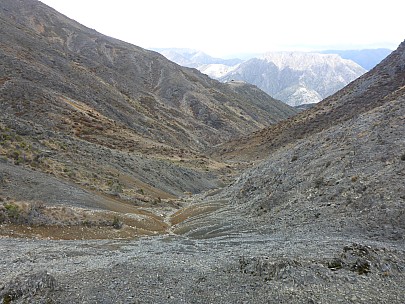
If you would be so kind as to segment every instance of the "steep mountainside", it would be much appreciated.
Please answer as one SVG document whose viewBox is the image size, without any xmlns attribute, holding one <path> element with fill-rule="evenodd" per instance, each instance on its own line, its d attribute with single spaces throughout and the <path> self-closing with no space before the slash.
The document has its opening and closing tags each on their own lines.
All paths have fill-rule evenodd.
<svg viewBox="0 0 405 304">
<path fill-rule="evenodd" d="M 330 50 L 322 51 L 322 53 L 329 54 L 337 54 L 343 58 L 351 60 L 355 62 L 367 70 L 371 70 L 373 68 L 385 58 L 393 51 L 389 49 L 380 48 L 378 49 L 374 49 L 352 50 Z"/>
<path fill-rule="evenodd" d="M 275 126 L 256 132 L 253 136 L 249 136 L 224 145 L 217 148 L 223 150 L 219 153 L 227 158 L 250 159 L 261 159 L 265 158 L 273 151 L 283 146 L 287 146 L 297 140 L 305 138 L 310 135 L 327 129 L 335 125 L 354 118 L 375 108 L 401 95 L 405 84 L 404 69 L 404 50 L 405 46 L 403 42 L 395 52 L 394 52 L 373 69 L 344 88 L 307 111 L 305 111 Z"/>
<path fill-rule="evenodd" d="M 374 69 L 310 110 L 306 111 L 287 121 L 226 147 L 227 155 L 265 159 L 265 161 L 245 173 L 217 199 L 231 202 L 230 212 L 245 225 L 259 227 L 266 233 L 277 235 L 281 234 L 306 235 L 314 233 L 318 230 L 329 236 L 355 236 L 384 240 L 403 240 L 405 233 L 405 136 L 405 40 L 396 50 Z M 231 215 L 222 217 L 236 222 Z M 221 225 L 229 227 L 229 223 L 225 220 L 226 224 Z"/>
<path fill-rule="evenodd" d="M 339 92 L 306 112 L 228 147 L 228 156 L 264 158 L 259 164 L 243 173 L 233 184 L 217 193 L 194 198 L 194 204 L 172 216 L 173 231 L 194 240 L 198 249 L 188 256 L 194 256 L 211 245 L 213 249 L 208 253 L 221 252 L 213 259 L 220 260 L 218 268 L 226 273 L 226 280 L 206 273 L 213 285 L 229 284 L 223 292 L 227 299 L 235 294 L 234 303 L 243 298 L 246 302 L 265 303 L 272 301 L 282 303 L 385 303 L 403 303 L 405 283 L 405 182 L 405 40 L 395 52 L 374 69 Z M 254 286 L 249 291 L 250 299 L 246 295 L 246 275 Z M 202 282 L 199 288 L 210 286 Z M 220 255 L 226 255 L 221 261 Z"/>
<path fill-rule="evenodd" d="M 314 53 L 286 52 L 275 52 L 266 54 L 261 58 L 255 58 L 245 62 L 219 79 L 225 82 L 232 80 L 241 80 L 256 85 L 263 90 L 272 96 L 285 102 L 290 105 L 295 106 L 303 104 L 318 102 L 342 88 L 350 82 L 362 75 L 365 71 L 362 67 L 351 61 L 343 59 L 337 55 L 329 55 Z"/>
<path fill-rule="evenodd" d="M 340 238 L 353 238 L 403 242 L 405 233 L 405 186 L 405 140 L 403 136 L 405 129 L 405 91 L 403 86 L 396 94 L 389 97 L 380 105 L 352 118 L 315 133 L 311 133 L 284 146 L 279 146 L 270 153 L 263 162 L 242 174 L 233 184 L 214 197 L 206 197 L 206 202 L 222 202 L 222 209 L 220 213 L 182 223 L 177 226 L 177 231 L 186 232 L 187 236 L 202 237 L 234 233 L 256 228 L 262 234 L 278 238 L 288 238 L 323 239 L 331 237 Z"/>
<path fill-rule="evenodd" d="M 181 67 L 169 61 L 161 55 L 100 34 L 73 21 L 35 0 L 4 0 L 0 7 L 0 119 L 2 166 L 6 172 L 1 180 L 4 193 L 14 193 L 17 199 L 35 199 L 46 198 L 46 189 L 35 183 L 35 179 L 57 186 L 56 194 L 67 183 L 74 182 L 82 190 L 111 195 L 118 200 L 138 202 L 146 196 L 168 198 L 188 192 L 196 192 L 221 185 L 217 172 L 226 166 L 208 159 L 202 154 L 207 147 L 269 125 L 294 114 L 295 110 L 273 99 L 253 86 L 245 84 L 241 90 L 230 84 L 222 84 L 193 69 Z M 18 190 L 25 179 L 24 174 L 32 176 L 30 184 Z M 9 168 L 10 163 L 21 166 L 23 171 Z M 95 196 L 93 201 L 103 201 L 100 197 Z M 41 176 L 39 171 L 51 174 Z M 59 196 L 54 202 L 62 201 Z"/>
<path fill-rule="evenodd" d="M 81 26 L 34 1 L 24 1 L 21 9 L 21 1 L 6 1 L 3 5 L 2 48 L 5 58 L 4 78 L 9 77 L 6 83 L 15 81 L 12 72 L 21 78 L 22 72 L 29 82 L 35 81 L 38 91 L 44 86 L 75 100 L 84 102 L 106 116 L 109 108 L 115 110 L 108 113 L 108 117 L 121 121 L 127 126 L 146 136 L 161 140 L 178 145 L 193 146 L 199 144 L 211 144 L 241 133 L 246 133 L 268 123 L 267 117 L 272 114 L 258 110 L 260 119 L 243 119 L 236 115 L 234 108 L 244 106 L 250 102 L 232 94 L 234 90 L 217 82 L 194 70 L 184 69 L 166 60 L 162 56 L 102 35 Z M 200 131 L 198 140 L 188 131 L 191 129 Z M 261 102 L 279 104 L 268 97 Z M 257 113 L 243 113 L 248 117 Z M 176 125 L 170 122 L 176 116 Z M 38 53 L 35 49 L 41 49 L 42 53 Z M 11 64 L 14 69 L 7 67 Z"/>
</svg>

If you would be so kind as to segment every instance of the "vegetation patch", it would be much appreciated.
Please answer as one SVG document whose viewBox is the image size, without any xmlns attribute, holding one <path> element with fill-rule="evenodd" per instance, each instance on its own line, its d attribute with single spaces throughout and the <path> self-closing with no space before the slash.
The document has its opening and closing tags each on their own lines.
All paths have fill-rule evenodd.
<svg viewBox="0 0 405 304">
<path fill-rule="evenodd" d="M 169 226 L 164 221 L 164 219 L 146 211 L 140 210 L 138 214 L 120 213 L 110 211 L 90 210 L 81 208 L 61 206 L 47 206 L 41 202 L 20 202 L 8 200 L 0 203 L 0 236 L 25 237 L 60 239 L 131 239 L 143 235 L 153 235 L 166 233 Z"/>
<path fill-rule="evenodd" d="M 44 156 L 41 152 L 36 149 L 23 137 L 19 135 L 11 129 L 0 124 L 0 156 L 7 159 L 16 165 L 27 165 L 34 168 L 37 168 L 43 165 Z"/>
</svg>

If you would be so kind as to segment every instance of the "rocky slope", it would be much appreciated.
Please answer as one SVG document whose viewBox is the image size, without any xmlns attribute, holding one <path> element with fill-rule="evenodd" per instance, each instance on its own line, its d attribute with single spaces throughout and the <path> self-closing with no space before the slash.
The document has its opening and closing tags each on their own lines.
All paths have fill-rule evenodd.
<svg viewBox="0 0 405 304">
<path fill-rule="evenodd" d="M 402 135 L 405 130 L 405 41 L 393 53 L 374 69 L 316 106 L 272 128 L 256 133 L 256 135 L 223 147 L 223 157 L 254 160 L 261 158 L 265 160 L 241 175 L 233 185 L 225 189 L 216 199 L 230 205 L 227 216 L 221 215 L 212 220 L 214 230 L 219 231 L 221 226 L 232 232 L 232 227 L 242 228 L 258 227 L 267 235 L 289 234 L 296 235 L 316 233 L 316 229 L 329 236 L 355 236 L 383 240 L 390 239 L 403 242 L 405 232 L 403 207 L 405 202 L 404 176 L 405 172 L 405 140 Z M 205 226 L 200 231 L 192 225 L 180 230 L 205 235 L 211 233 L 206 227 L 211 222 L 204 217 Z"/>
<path fill-rule="evenodd" d="M 0 54 L 1 58 L 0 81 L 0 109 L 1 153 L 8 162 L 1 164 L 8 173 L 7 163 L 21 166 L 22 170 L 11 171 L 4 179 L 3 189 L 10 197 L 32 199 L 32 193 L 42 193 L 42 189 L 31 182 L 24 192 L 18 190 L 26 175 L 42 179 L 39 172 L 50 174 L 48 183 L 55 184 L 52 179 L 75 184 L 96 195 L 94 201 L 100 201 L 99 192 L 130 202 L 138 202 L 140 198 L 148 201 L 147 196 L 158 198 L 172 198 L 187 192 L 197 192 L 222 185 L 218 170 L 229 170 L 224 165 L 208 159 L 202 154 L 207 147 L 269 125 L 294 114 L 295 110 L 272 98 L 251 85 L 243 85 L 243 89 L 213 80 L 194 69 L 183 68 L 169 61 L 160 55 L 103 35 L 81 25 L 37 1 L 32 0 L 2 1 L 0 9 Z"/>
<path fill-rule="evenodd" d="M 200 232 L 192 228 L 193 234 L 208 234 L 206 226 L 225 227 L 229 230 L 253 227 L 257 227 L 263 234 L 301 236 L 321 233 L 330 237 L 348 236 L 381 240 L 393 240 L 403 243 L 405 232 L 405 214 L 403 210 L 405 202 L 405 152 L 405 141 L 402 135 L 405 130 L 404 120 L 405 116 L 405 92 L 403 87 L 400 91 L 382 104 L 364 113 L 323 130 L 318 131 L 273 149 L 261 163 L 241 175 L 235 183 L 215 199 L 229 202 L 228 216 L 221 215 L 211 222 L 206 217 Z"/>
</svg>

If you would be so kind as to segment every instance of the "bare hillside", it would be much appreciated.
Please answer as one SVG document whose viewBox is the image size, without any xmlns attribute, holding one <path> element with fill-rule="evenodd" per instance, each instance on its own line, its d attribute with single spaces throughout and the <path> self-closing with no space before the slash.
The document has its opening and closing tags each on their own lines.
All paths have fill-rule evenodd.
<svg viewBox="0 0 405 304">
<path fill-rule="evenodd" d="M 253 86 L 245 85 L 241 89 L 212 80 L 194 69 L 183 68 L 169 61 L 159 54 L 103 35 L 83 26 L 35 0 L 2 1 L 0 12 L 0 54 L 1 58 L 0 81 L 0 127 L 2 139 L 1 154 L 10 163 L 25 168 L 6 186 L 5 191 L 10 197 L 32 199 L 31 191 L 39 194 L 43 190 L 33 185 L 27 192 L 18 191 L 25 175 L 35 175 L 34 170 L 50 174 L 50 179 L 54 178 L 78 185 L 79 189 L 90 191 L 96 196 L 101 193 L 123 201 L 138 203 L 142 200 L 173 198 L 188 192 L 192 193 L 221 186 L 230 168 L 209 159 L 204 155 L 206 148 L 275 123 L 295 113 L 293 109 L 273 99 Z"/>
</svg>

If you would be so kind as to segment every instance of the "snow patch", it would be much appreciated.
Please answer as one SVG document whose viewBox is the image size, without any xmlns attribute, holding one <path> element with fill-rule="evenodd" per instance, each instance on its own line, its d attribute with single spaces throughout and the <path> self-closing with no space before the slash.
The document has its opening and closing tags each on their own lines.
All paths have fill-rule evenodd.
<svg viewBox="0 0 405 304">
<path fill-rule="evenodd" d="M 216 79 L 221 77 L 225 75 L 239 67 L 239 64 L 232 66 L 230 66 L 222 64 L 205 64 L 207 65 L 202 65 L 196 68 L 198 69 L 198 70 L 212 78 Z"/>
</svg>

